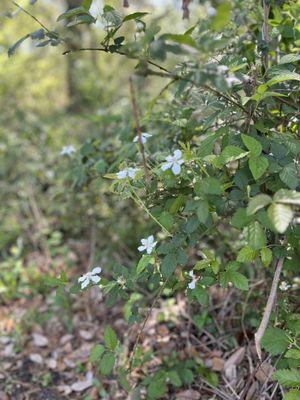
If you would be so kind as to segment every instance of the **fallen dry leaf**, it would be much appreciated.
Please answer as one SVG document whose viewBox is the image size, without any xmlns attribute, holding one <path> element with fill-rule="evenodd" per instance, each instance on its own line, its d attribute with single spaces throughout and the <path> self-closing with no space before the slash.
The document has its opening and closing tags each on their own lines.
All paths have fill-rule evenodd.
<svg viewBox="0 0 300 400">
<path fill-rule="evenodd" d="M 177 394 L 176 396 L 176 400 L 200 400 L 201 395 L 200 394 L 199 392 L 191 389 L 183 391 L 182 391 Z"/>
<path fill-rule="evenodd" d="M 78 381 L 73 384 L 72 383 L 71 389 L 76 392 L 80 392 L 85 390 L 92 386 L 93 382 L 93 376 L 92 372 L 88 372 L 86 376 L 86 380 L 82 380 Z"/>
<path fill-rule="evenodd" d="M 83 330 L 79 330 L 79 334 L 81 338 L 88 341 L 93 339 L 94 335 L 94 332 L 92 331 Z"/>
<path fill-rule="evenodd" d="M 245 347 L 241 347 L 233 353 L 225 363 L 224 366 L 224 372 L 227 379 L 231 382 L 235 380 L 237 376 L 237 373 L 236 368 L 242 361 L 244 357 L 245 353 Z"/>
<path fill-rule="evenodd" d="M 43 363 L 43 359 L 41 355 L 37 353 L 33 353 L 29 355 L 29 359 L 33 362 L 37 364 L 38 364 L 42 365 Z"/>
<path fill-rule="evenodd" d="M 272 375 L 275 371 L 275 369 L 272 365 L 268 363 L 265 363 L 261 365 L 255 375 L 256 379 L 262 383 L 264 383 L 267 381 L 273 380 L 272 379 Z"/>
<path fill-rule="evenodd" d="M 225 363 L 225 361 L 221 358 L 217 357 L 213 357 L 211 361 L 212 361 L 212 370 L 215 371 L 222 371 L 224 367 Z"/>
<path fill-rule="evenodd" d="M 48 338 L 43 335 L 37 333 L 33 333 L 32 338 L 33 336 L 33 342 L 35 346 L 40 347 L 47 347 L 49 343 Z"/>
</svg>

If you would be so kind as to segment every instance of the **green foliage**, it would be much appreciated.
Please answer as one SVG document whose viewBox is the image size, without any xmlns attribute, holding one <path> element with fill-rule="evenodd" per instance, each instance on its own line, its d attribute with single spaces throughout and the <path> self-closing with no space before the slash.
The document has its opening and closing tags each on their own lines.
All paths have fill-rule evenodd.
<svg viewBox="0 0 300 400">
<path fill-rule="evenodd" d="M 65 103 L 56 106 L 61 114 L 45 127 L 36 127 L 33 116 L 26 117 L 10 137 L 2 131 L 4 151 L 1 174 L 13 189 L 4 188 L 13 206 L 13 212 L 3 213 L 4 233 L 1 237 L 2 266 L 1 292 L 13 297 L 19 283 L 23 291 L 40 279 L 32 276 L 24 266 L 24 261 L 33 249 L 42 249 L 46 258 L 63 260 L 66 271 L 58 278 L 55 267 L 42 279 L 44 286 L 57 289 L 57 297 L 67 305 L 80 287 L 68 281 L 73 261 L 60 238 L 56 243 L 55 231 L 67 240 L 87 238 L 94 229 L 102 241 L 95 257 L 105 272 L 99 283 L 108 307 L 118 302 L 124 303 L 124 318 L 130 324 L 146 321 L 145 310 L 156 304 L 158 295 L 176 299 L 179 293 L 201 309 L 191 318 L 200 329 L 213 321 L 209 318 L 210 288 L 231 287 L 244 291 L 259 277 L 264 277 L 268 287 L 273 275 L 272 261 L 284 257 L 284 278 L 292 282 L 299 259 L 300 230 L 297 226 L 300 202 L 299 155 L 300 151 L 298 102 L 299 98 L 299 33 L 296 28 L 297 5 L 287 2 L 281 7 L 272 5 L 271 39 L 267 44 L 261 37 L 262 15 L 255 2 L 223 1 L 209 18 L 202 17 L 182 32 L 173 33 L 149 13 L 140 11 L 128 15 L 108 4 L 103 7 L 100 25 L 91 10 L 91 1 L 84 0 L 80 6 L 66 11 L 56 18 L 59 28 L 20 31 L 15 43 L 8 51 L 9 56 L 22 57 L 22 44 L 28 39 L 38 47 L 63 45 L 69 53 L 83 48 L 85 40 L 78 25 L 87 25 L 97 47 L 92 54 L 95 58 L 92 63 L 82 56 L 82 52 L 70 55 L 69 61 L 78 60 L 78 76 L 69 75 L 68 84 L 77 83 L 77 93 L 84 111 L 80 118 L 77 109 L 73 116 L 59 110 Z M 219 377 L 197 361 L 165 364 L 138 382 L 138 387 L 146 388 L 148 399 L 158 399 L 169 395 L 167 390 L 193 384 L 197 373 L 215 387 Z M 130 386 L 126 379 L 130 362 L 114 330 L 109 325 L 104 332 L 104 342 L 92 348 L 89 358 L 102 375 L 113 375 L 129 393 Z M 285 352 L 284 362 L 294 362 L 299 359 L 296 328 L 298 322 L 289 318 L 295 304 L 285 292 L 286 300 L 278 305 L 280 321 L 288 329 L 268 328 L 262 342 L 265 350 L 274 356 Z M 274 376 L 280 384 L 293 389 L 284 398 L 296 398 L 299 381 L 298 370 L 289 364 L 277 370 Z M 141 129 L 152 134 L 142 146 L 134 140 L 137 132 L 130 102 L 136 107 Z M 145 372 L 152 355 L 134 346 L 133 367 L 143 365 Z M 135 71 L 132 85 L 138 100 L 136 105 L 123 82 Z M 59 156 L 59 149 L 74 138 L 75 153 Z M 33 95 L 39 91 L 33 90 L 18 112 L 27 115 Z M 151 234 L 156 244 L 137 251 L 141 239 L 148 240 Z M 61 82 L 54 89 L 53 103 L 60 102 Z M 50 101 L 47 88 L 42 101 L 47 116 Z M 50 223 L 39 223 L 45 213 Z M 39 156 L 31 155 L 38 145 Z M 16 74 L 12 71 L 4 83 Z M 175 150 L 180 151 L 180 157 L 176 159 Z M 68 42 L 70 34 L 76 43 Z M 22 226 L 17 222 L 26 216 Z M 27 235 L 34 229 L 33 239 Z M 59 58 L 51 67 L 57 68 Z M 10 107 L 2 104 L 8 114 Z M 43 69 L 42 78 L 49 75 Z M 53 86 L 46 80 L 45 87 Z"/>
</svg>

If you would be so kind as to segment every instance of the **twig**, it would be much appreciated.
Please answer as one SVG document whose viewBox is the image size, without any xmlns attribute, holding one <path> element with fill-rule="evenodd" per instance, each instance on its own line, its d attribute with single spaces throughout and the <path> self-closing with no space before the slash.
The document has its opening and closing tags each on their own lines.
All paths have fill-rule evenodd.
<svg viewBox="0 0 300 400">
<path fill-rule="evenodd" d="M 141 326 L 134 344 L 129 360 L 129 369 L 128 367 L 129 372 L 131 372 L 135 354 L 137 346 L 138 346 L 141 336 L 143 332 L 150 317 L 152 312 L 155 305 L 162 293 L 169 279 L 169 276 L 164 282 L 160 288 L 156 296 L 155 297 L 151 306 Z"/>
<path fill-rule="evenodd" d="M 21 6 L 17 3 L 14 1 L 11 2 L 23 12 L 29 16 L 39 24 L 42 28 L 48 32 L 50 32 L 50 30 L 37 18 Z"/>
<path fill-rule="evenodd" d="M 132 77 L 129 78 L 130 85 L 130 89 L 132 106 L 138 137 L 139 148 L 142 156 L 144 172 L 145 172 L 145 176 L 147 185 L 150 186 L 151 180 L 150 182 L 150 177 L 146 159 L 145 151 L 144 146 L 142 139 L 142 129 L 140 125 L 138 109 L 136 99 L 134 87 Z"/>
<path fill-rule="evenodd" d="M 267 47 L 269 43 L 269 26 L 268 21 L 270 9 L 270 0 L 263 0 L 263 13 L 264 13 L 263 17 L 262 36 L 266 44 Z M 267 48 L 263 50 L 263 63 L 265 67 L 265 71 L 266 69 L 267 71 L 269 62 L 268 61 L 268 48 Z"/>
<path fill-rule="evenodd" d="M 264 312 L 261 322 L 257 331 L 255 335 L 255 344 L 257 353 L 260 361 L 262 360 L 261 353 L 261 341 L 263 337 L 267 327 L 270 317 L 275 300 L 276 296 L 277 289 L 284 260 L 284 257 L 278 260 L 273 279 L 271 289 L 266 306 Z"/>
</svg>

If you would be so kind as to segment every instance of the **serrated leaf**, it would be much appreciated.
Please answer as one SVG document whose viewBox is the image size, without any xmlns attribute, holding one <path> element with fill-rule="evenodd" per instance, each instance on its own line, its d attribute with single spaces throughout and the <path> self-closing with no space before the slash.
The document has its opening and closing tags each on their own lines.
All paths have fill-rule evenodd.
<svg viewBox="0 0 300 400">
<path fill-rule="evenodd" d="M 118 343 L 118 339 L 116 334 L 114 330 L 109 326 L 105 327 L 104 336 L 105 343 L 108 348 L 113 351 L 116 347 Z"/>
<path fill-rule="evenodd" d="M 215 195 L 220 195 L 223 191 L 220 183 L 219 180 L 213 177 L 208 177 L 199 182 L 199 189 L 200 193 L 210 194 Z"/>
<path fill-rule="evenodd" d="M 257 180 L 267 171 L 269 164 L 268 159 L 262 156 L 258 156 L 260 157 L 251 157 L 249 160 L 249 167 L 252 174 L 255 180 Z"/>
<path fill-rule="evenodd" d="M 173 215 L 166 211 L 163 211 L 160 215 L 158 219 L 161 224 L 168 230 L 171 230 L 173 226 L 174 220 Z"/>
<path fill-rule="evenodd" d="M 277 371 L 273 374 L 273 378 L 275 378 L 282 385 L 286 387 L 295 387 L 300 386 L 300 370 L 298 369 L 282 369 Z"/>
<path fill-rule="evenodd" d="M 282 71 L 278 74 L 277 74 L 271 79 L 267 82 L 266 83 L 266 84 L 268 87 L 276 84 L 292 80 L 295 80 L 300 81 L 300 75 L 294 72 L 288 71 Z"/>
<path fill-rule="evenodd" d="M 104 375 L 109 375 L 112 371 L 114 367 L 115 361 L 115 356 L 111 353 L 106 353 L 101 359 L 99 367 L 100 367 L 100 372 Z"/>
<path fill-rule="evenodd" d="M 98 361 L 100 360 L 103 353 L 104 353 L 105 349 L 103 345 L 97 344 L 91 349 L 89 357 L 89 361 L 93 363 Z"/>
<path fill-rule="evenodd" d="M 299 175 L 295 164 L 294 163 L 290 163 L 283 168 L 279 175 L 281 180 L 291 189 L 295 189 L 299 184 L 300 180 L 300 175 Z"/>
<path fill-rule="evenodd" d="M 285 393 L 283 399 L 286 400 L 300 400 L 300 390 L 294 389 L 290 390 L 289 392 Z"/>
<path fill-rule="evenodd" d="M 231 220 L 231 225 L 234 227 L 239 229 L 249 224 L 249 223 L 252 219 L 252 217 L 248 215 L 247 214 L 246 209 L 240 208 L 238 209 L 237 209 L 233 216 Z"/>
<path fill-rule="evenodd" d="M 264 230 L 259 222 L 256 221 L 252 223 L 246 228 L 246 236 L 248 243 L 249 246 L 256 250 L 260 250 L 262 248 L 266 246 L 266 238 Z"/>
<path fill-rule="evenodd" d="M 247 213 L 248 215 L 252 215 L 254 214 L 260 209 L 264 207 L 272 202 L 272 198 L 270 196 L 263 194 L 259 194 L 250 200 L 250 201 L 247 208 Z"/>
<path fill-rule="evenodd" d="M 205 224 L 209 215 L 209 206 L 208 202 L 204 200 L 200 200 L 198 203 L 197 214 L 198 219 L 200 223 Z"/>
<path fill-rule="evenodd" d="M 230 145 L 224 148 L 220 155 L 218 159 L 217 164 L 223 165 L 230 162 L 240 159 L 248 155 L 250 153 L 236 146 Z"/>
<path fill-rule="evenodd" d="M 226 271 L 223 275 L 223 283 L 227 284 L 230 282 L 237 288 L 241 290 L 248 290 L 249 288 L 248 281 L 247 277 L 240 273 L 234 270 L 228 270 L 230 271 Z"/>
<path fill-rule="evenodd" d="M 296 349 L 290 349 L 286 352 L 285 357 L 285 358 L 289 358 L 293 359 L 300 360 L 300 350 Z"/>
<path fill-rule="evenodd" d="M 240 250 L 237 257 L 237 261 L 247 263 L 253 261 L 256 257 L 258 253 L 257 252 L 257 251 L 248 246 L 246 246 Z"/>
<path fill-rule="evenodd" d="M 284 330 L 274 327 L 267 329 L 264 335 L 261 343 L 263 348 L 267 351 L 273 355 L 277 355 L 283 353 L 287 348 L 289 344 L 289 340 Z"/>
<path fill-rule="evenodd" d="M 293 211 L 289 205 L 287 205 L 278 203 L 276 204 L 272 204 L 268 209 L 268 215 L 274 226 L 276 230 L 280 233 L 284 233 L 288 227 L 293 218 Z"/>
<path fill-rule="evenodd" d="M 137 275 L 141 274 L 144 270 L 148 264 L 153 264 L 155 260 L 153 256 L 145 254 L 145 255 L 142 256 L 137 265 L 136 270 Z"/>
<path fill-rule="evenodd" d="M 257 157 L 261 154 L 262 150 L 262 146 L 259 141 L 252 137 L 251 136 L 242 134 L 242 140 L 243 142 L 250 152 L 250 155 L 256 157 Z"/>
<path fill-rule="evenodd" d="M 166 379 L 164 378 L 156 379 L 158 378 L 154 379 L 153 379 L 149 385 L 147 391 L 147 393 L 149 400 L 155 400 L 160 398 L 164 396 L 167 390 L 166 381 Z"/>
<path fill-rule="evenodd" d="M 272 252 L 269 248 L 265 247 L 261 249 L 261 259 L 264 266 L 267 267 L 269 266 L 272 260 L 273 256 Z"/>
<path fill-rule="evenodd" d="M 279 61 L 279 64 L 283 64 L 297 62 L 300 60 L 300 55 L 298 54 L 288 54 L 284 55 Z"/>
<path fill-rule="evenodd" d="M 280 190 L 276 192 L 273 198 L 275 202 L 286 204 L 299 205 L 300 205 L 300 192 L 299 192 L 292 190 L 284 189 L 280 189 Z"/>
<path fill-rule="evenodd" d="M 177 260 L 175 252 L 170 254 L 166 255 L 161 264 L 161 268 L 162 274 L 166 277 L 170 276 L 175 270 L 177 265 Z"/>
</svg>

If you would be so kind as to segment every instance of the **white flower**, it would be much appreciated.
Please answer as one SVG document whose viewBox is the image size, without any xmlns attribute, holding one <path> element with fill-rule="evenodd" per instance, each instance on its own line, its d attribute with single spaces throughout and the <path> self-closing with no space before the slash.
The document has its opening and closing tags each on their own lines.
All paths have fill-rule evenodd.
<svg viewBox="0 0 300 400">
<path fill-rule="evenodd" d="M 192 281 L 188 284 L 188 288 L 192 290 L 195 289 L 197 281 L 197 279 L 192 269 L 190 272 L 189 270 L 189 275 L 192 279 Z"/>
<path fill-rule="evenodd" d="M 279 286 L 279 289 L 282 291 L 287 291 L 290 287 L 291 286 L 286 283 L 288 282 L 282 281 Z"/>
<path fill-rule="evenodd" d="M 87 273 L 83 275 L 78 279 L 78 283 L 82 284 L 81 285 L 81 289 L 83 289 L 87 287 L 90 283 L 94 283 L 96 284 L 100 282 L 101 278 L 102 277 L 98 276 L 101 272 L 103 270 L 99 267 L 95 267 L 92 271 Z"/>
<path fill-rule="evenodd" d="M 64 146 L 61 151 L 60 154 L 61 155 L 66 155 L 70 156 L 72 153 L 76 152 L 76 149 L 71 145 L 67 145 L 69 146 Z"/>
<path fill-rule="evenodd" d="M 173 156 L 167 156 L 166 159 L 167 162 L 161 166 L 161 168 L 164 172 L 165 171 L 169 169 L 172 169 L 172 172 L 176 175 L 180 174 L 181 170 L 181 164 L 185 163 L 184 162 L 184 160 L 182 158 L 182 154 L 181 150 L 175 150 L 173 154 Z"/>
<path fill-rule="evenodd" d="M 218 65 L 217 67 L 217 71 L 220 73 L 224 73 L 228 71 L 229 68 L 227 66 L 223 65 Z"/>
<path fill-rule="evenodd" d="M 208 16 L 210 17 L 214 17 L 217 13 L 217 11 L 214 7 L 210 6 L 207 11 Z"/>
<path fill-rule="evenodd" d="M 147 254 L 151 254 L 157 243 L 158 242 L 154 242 L 154 237 L 155 236 L 151 235 L 147 238 L 141 239 L 141 241 L 142 245 L 138 247 L 138 251 L 142 252 L 146 250 Z"/>
<path fill-rule="evenodd" d="M 142 133 L 141 134 L 141 138 L 142 144 L 145 144 L 147 142 L 148 138 L 152 137 L 152 134 L 151 134 L 144 132 Z M 135 142 L 135 143 L 139 141 L 139 136 L 135 136 L 135 139 L 134 137 L 133 142 Z"/>
<path fill-rule="evenodd" d="M 126 179 L 128 177 L 132 179 L 134 179 L 136 174 L 139 170 L 140 169 L 136 168 L 129 167 L 122 170 L 121 170 L 116 174 L 118 179 Z"/>
<path fill-rule="evenodd" d="M 226 78 L 225 79 L 228 86 L 230 88 L 235 85 L 241 83 L 241 81 L 233 75 L 231 76 L 230 76 Z"/>
</svg>

